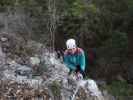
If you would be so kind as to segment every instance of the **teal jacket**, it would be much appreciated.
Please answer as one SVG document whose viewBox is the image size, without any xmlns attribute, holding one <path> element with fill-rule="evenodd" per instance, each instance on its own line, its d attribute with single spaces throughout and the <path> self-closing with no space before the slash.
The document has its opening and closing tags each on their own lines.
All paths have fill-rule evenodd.
<svg viewBox="0 0 133 100">
<path fill-rule="evenodd" d="M 79 65 L 81 70 L 84 71 L 85 69 L 85 58 L 84 51 L 80 48 L 76 48 L 76 52 L 73 54 L 67 50 L 64 52 L 64 62 L 66 65 L 70 70 L 76 70 L 76 66 Z"/>
</svg>

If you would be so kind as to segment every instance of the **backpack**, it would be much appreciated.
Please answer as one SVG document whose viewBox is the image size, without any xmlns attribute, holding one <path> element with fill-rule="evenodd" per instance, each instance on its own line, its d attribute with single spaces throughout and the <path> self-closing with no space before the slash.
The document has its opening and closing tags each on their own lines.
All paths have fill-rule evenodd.
<svg viewBox="0 0 133 100">
<path fill-rule="evenodd" d="M 89 52 L 88 56 L 88 60 L 90 65 L 94 65 L 96 60 L 96 50 L 95 49 L 91 49 Z"/>
</svg>

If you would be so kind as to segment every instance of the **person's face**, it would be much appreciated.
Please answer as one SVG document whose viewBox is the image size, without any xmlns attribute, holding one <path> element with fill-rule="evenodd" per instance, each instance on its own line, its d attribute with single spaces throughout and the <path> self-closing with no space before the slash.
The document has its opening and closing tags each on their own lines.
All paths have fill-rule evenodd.
<svg viewBox="0 0 133 100">
<path fill-rule="evenodd" d="M 68 49 L 69 52 L 74 53 L 75 53 L 76 49 L 77 48 L 71 48 L 73 49 Z"/>
</svg>

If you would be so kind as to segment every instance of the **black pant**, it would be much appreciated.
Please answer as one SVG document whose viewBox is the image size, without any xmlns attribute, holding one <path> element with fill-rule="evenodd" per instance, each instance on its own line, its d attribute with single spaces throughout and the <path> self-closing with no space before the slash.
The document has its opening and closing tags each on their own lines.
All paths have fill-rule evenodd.
<svg viewBox="0 0 133 100">
<path fill-rule="evenodd" d="M 83 75 L 83 79 L 85 77 L 85 73 L 80 67 L 80 65 L 77 65 L 76 68 L 76 72 L 75 70 L 76 73 L 79 72 Z"/>
</svg>

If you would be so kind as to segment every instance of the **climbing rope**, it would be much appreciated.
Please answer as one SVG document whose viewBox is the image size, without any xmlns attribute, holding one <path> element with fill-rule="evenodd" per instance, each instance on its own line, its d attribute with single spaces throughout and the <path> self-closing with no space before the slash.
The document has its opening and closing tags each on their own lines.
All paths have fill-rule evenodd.
<svg viewBox="0 0 133 100">
<path fill-rule="evenodd" d="M 56 24 L 56 11 L 55 0 L 48 0 L 48 4 L 49 18 L 49 25 L 50 39 L 50 52 L 54 52 L 54 51 L 55 45 L 54 47 L 55 42 L 55 38 Z"/>
</svg>

